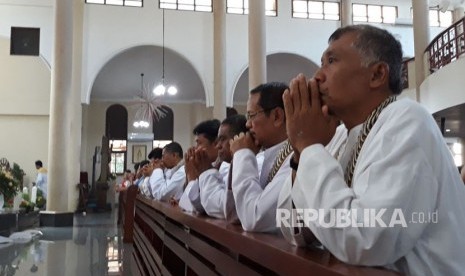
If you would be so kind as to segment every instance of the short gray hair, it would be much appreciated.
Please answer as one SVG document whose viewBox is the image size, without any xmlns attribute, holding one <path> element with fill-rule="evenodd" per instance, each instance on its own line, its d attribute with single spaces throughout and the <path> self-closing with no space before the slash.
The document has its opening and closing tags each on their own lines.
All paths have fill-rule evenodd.
<svg viewBox="0 0 465 276">
<path fill-rule="evenodd" d="M 387 64 L 389 68 L 389 88 L 393 94 L 400 94 L 402 91 L 402 81 L 401 77 L 402 71 L 402 47 L 400 43 L 392 34 L 385 30 L 369 25 L 353 25 L 337 29 L 330 37 L 328 41 L 330 43 L 337 40 L 345 34 L 353 32 L 357 34 L 357 38 L 353 45 L 359 52 L 362 57 L 363 66 L 368 66 L 376 62 L 383 62 Z"/>
</svg>

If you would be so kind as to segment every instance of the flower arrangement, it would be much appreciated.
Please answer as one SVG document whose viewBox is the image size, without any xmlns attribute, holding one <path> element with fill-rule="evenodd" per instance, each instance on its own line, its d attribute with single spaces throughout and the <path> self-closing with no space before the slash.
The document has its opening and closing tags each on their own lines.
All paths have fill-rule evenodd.
<svg viewBox="0 0 465 276">
<path fill-rule="evenodd" d="M 25 173 L 17 163 L 13 163 L 13 168 L 11 169 L 11 173 L 14 179 L 15 179 L 19 182 L 21 190 L 23 187 L 23 180 L 25 175 L 26 175 Z"/>
<path fill-rule="evenodd" d="M 45 208 L 46 204 L 46 200 L 43 195 L 43 191 L 42 190 L 38 188 L 37 190 L 37 194 L 36 205 L 39 209 L 41 209 Z"/>
<path fill-rule="evenodd" d="M 19 185 L 19 181 L 16 179 L 14 177 L 10 170 L 4 169 L 0 169 L 0 194 L 2 194 L 6 200 L 13 198 L 17 194 Z"/>
<path fill-rule="evenodd" d="M 20 208 L 24 208 L 26 213 L 30 212 L 30 211 L 34 210 L 34 208 L 35 204 L 30 201 L 30 197 L 29 194 L 23 194 L 22 197 L 22 201 L 20 205 Z"/>
</svg>

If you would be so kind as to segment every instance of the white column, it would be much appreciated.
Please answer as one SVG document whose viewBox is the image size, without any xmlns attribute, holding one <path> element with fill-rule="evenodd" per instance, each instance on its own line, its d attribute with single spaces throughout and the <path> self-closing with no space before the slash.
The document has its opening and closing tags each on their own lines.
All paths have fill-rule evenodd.
<svg viewBox="0 0 465 276">
<path fill-rule="evenodd" d="M 67 110 L 68 103 L 72 98 L 72 68 L 73 46 L 73 1 L 54 0 L 54 27 L 55 31 L 53 48 L 52 52 L 51 81 L 50 112 L 48 159 L 49 163 L 48 182 L 47 211 L 68 212 L 68 186 L 71 180 L 68 176 L 69 172 L 68 157 L 69 145 L 68 141 L 71 137 L 70 128 L 70 116 Z"/>
<path fill-rule="evenodd" d="M 345 27 L 353 24 L 352 2 L 352 0 L 341 0 L 341 27 Z"/>
<path fill-rule="evenodd" d="M 424 52 L 430 40 L 429 23 L 429 12 L 428 1 L 424 1 L 412 0 L 413 16 L 414 45 L 415 61 L 416 92 L 416 100 L 420 102 L 420 97 L 419 90 L 421 83 L 425 80 L 425 75 Z"/>
<path fill-rule="evenodd" d="M 73 45 L 72 68 L 72 85 L 71 98 L 68 104 L 68 110 L 70 121 L 70 136 L 68 140 L 68 175 L 69 180 L 67 184 L 69 185 L 68 194 L 68 211 L 75 211 L 77 206 L 79 194 L 76 184 L 79 183 L 80 165 L 82 117 L 81 98 L 81 82 L 82 62 L 83 28 L 84 1 L 73 1 L 74 5 L 73 10 Z"/>
<path fill-rule="evenodd" d="M 454 23 L 460 20 L 465 16 L 464 11 L 464 7 L 462 6 L 456 6 L 453 11 L 453 21 Z"/>
<path fill-rule="evenodd" d="M 249 38 L 249 91 L 258 85 L 266 82 L 266 33 L 265 10 L 265 0 L 254 0 L 249 2 L 248 30 Z"/>
<path fill-rule="evenodd" d="M 216 0 L 213 6 L 214 28 L 213 40 L 214 46 L 214 69 L 214 98 L 213 117 L 222 121 L 226 116 L 226 106 L 225 102 L 226 86 L 225 81 L 226 83 L 226 8 L 225 4 L 226 0 Z"/>
</svg>

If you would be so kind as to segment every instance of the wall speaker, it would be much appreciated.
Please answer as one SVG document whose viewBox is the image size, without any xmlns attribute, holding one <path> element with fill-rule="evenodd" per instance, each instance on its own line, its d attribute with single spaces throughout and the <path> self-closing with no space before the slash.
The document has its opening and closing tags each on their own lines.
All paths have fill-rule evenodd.
<svg viewBox="0 0 465 276">
<path fill-rule="evenodd" d="M 15 27 L 11 27 L 10 55 L 22 55 L 39 56 L 40 34 L 40 28 L 31 28 Z"/>
</svg>

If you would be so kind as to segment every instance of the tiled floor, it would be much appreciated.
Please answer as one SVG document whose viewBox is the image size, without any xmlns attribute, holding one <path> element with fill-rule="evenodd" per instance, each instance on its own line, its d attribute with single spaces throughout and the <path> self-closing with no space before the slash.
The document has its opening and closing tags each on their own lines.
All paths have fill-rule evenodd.
<svg viewBox="0 0 465 276">
<path fill-rule="evenodd" d="M 120 228 L 116 224 L 116 211 L 109 213 L 96 213 L 84 215 L 75 215 L 74 222 L 74 227 L 52 228 L 37 228 L 45 234 L 39 239 L 25 244 L 17 244 L 4 248 L 0 248 L 0 276 L 7 275 L 33 275 L 56 276 L 90 275 L 94 276 L 101 275 L 121 275 L 120 270 L 123 260 L 123 251 L 126 259 L 130 256 L 131 245 L 123 245 L 121 238 Z M 129 271 L 128 262 L 125 261 L 125 271 Z"/>
</svg>

